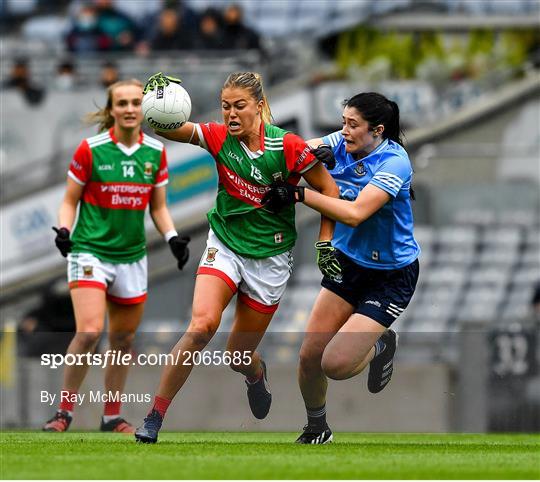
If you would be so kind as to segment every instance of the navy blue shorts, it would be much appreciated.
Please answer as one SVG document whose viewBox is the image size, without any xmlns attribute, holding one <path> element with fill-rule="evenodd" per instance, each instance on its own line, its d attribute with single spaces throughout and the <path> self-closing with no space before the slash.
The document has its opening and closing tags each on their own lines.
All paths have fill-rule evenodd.
<svg viewBox="0 0 540 482">
<path fill-rule="evenodd" d="M 415 291 L 419 273 L 419 264 L 418 259 L 403 268 L 392 270 L 381 270 L 362 267 L 338 250 L 337 257 L 343 269 L 342 277 L 338 282 L 325 276 L 321 282 L 322 286 L 342 298 L 354 307 L 354 312 L 368 317 L 388 328 L 407 307 Z"/>
</svg>

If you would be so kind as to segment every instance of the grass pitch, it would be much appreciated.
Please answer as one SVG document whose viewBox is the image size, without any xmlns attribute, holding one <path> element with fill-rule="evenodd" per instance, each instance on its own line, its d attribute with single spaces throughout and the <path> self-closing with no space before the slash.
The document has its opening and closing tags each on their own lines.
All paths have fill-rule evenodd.
<svg viewBox="0 0 540 482">
<path fill-rule="evenodd" d="M 491 479 L 540 479 L 540 435 L 428 434 L 380 434 L 336 433 L 334 443 L 322 446 L 302 446 L 293 444 L 297 433 L 162 433 L 156 445 L 136 444 L 132 436 L 82 432 L 55 434 L 36 432 L 3 432 L 0 436 L 0 475 L 2 479 L 278 479 L 397 479 L 460 479 L 486 478 Z"/>
</svg>

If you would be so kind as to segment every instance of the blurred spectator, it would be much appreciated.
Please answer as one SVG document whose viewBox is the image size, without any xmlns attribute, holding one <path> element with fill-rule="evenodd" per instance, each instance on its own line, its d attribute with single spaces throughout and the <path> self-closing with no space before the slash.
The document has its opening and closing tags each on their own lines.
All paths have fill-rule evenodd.
<svg viewBox="0 0 540 482">
<path fill-rule="evenodd" d="M 181 0 L 163 0 L 163 10 L 157 14 L 145 19 L 143 33 L 145 38 L 137 44 L 136 49 L 137 54 L 144 55 L 148 55 L 151 50 L 162 50 L 183 49 L 185 50 L 195 48 L 195 44 L 194 40 L 198 32 L 198 16 L 186 3 Z M 172 24 L 176 24 L 175 29 L 180 33 L 173 35 L 170 33 Z M 172 11 L 176 13 L 176 18 L 173 22 L 173 16 L 167 11 Z M 169 46 L 169 40 L 173 46 Z"/>
<path fill-rule="evenodd" d="M 158 23 L 158 29 L 155 36 L 150 40 L 150 48 L 154 51 L 161 51 L 182 49 L 184 50 L 193 48 L 194 42 L 191 34 L 183 29 L 181 17 L 177 10 L 170 8 L 166 8 L 160 13 Z"/>
<path fill-rule="evenodd" d="M 258 34 L 243 23 L 243 10 L 239 5 L 231 4 L 225 9 L 223 17 L 224 25 L 224 29 L 225 45 L 227 49 L 260 49 L 260 42 Z"/>
<path fill-rule="evenodd" d="M 36 105 L 42 102 L 44 98 L 45 92 L 43 88 L 35 84 L 31 79 L 31 75 L 27 60 L 22 58 L 15 60 L 8 78 L 2 86 L 7 89 L 15 89 L 19 90 L 29 105 Z"/>
<path fill-rule="evenodd" d="M 94 0 L 94 3 L 97 19 L 96 18 L 98 28 L 105 34 L 108 40 L 108 50 L 132 50 L 139 38 L 139 31 L 134 21 L 129 17 L 114 7 L 112 0 Z"/>
<path fill-rule="evenodd" d="M 43 293 L 39 306 L 27 312 L 19 323 L 18 330 L 18 338 L 19 356 L 39 356 L 44 353 L 65 353 L 75 330 L 74 314 L 67 284 L 64 280 L 60 280 L 47 287 Z"/>
<path fill-rule="evenodd" d="M 66 91 L 71 91 L 76 89 L 80 85 L 80 81 L 77 74 L 74 63 L 71 60 L 67 59 L 62 61 L 57 65 L 57 69 L 54 84 L 57 90 Z"/>
<path fill-rule="evenodd" d="M 91 5 L 83 5 L 79 10 L 66 37 L 66 44 L 69 51 L 77 53 L 87 53 L 108 50 L 110 47 L 110 41 L 98 24 L 97 19 L 97 10 Z"/>
<path fill-rule="evenodd" d="M 199 31 L 195 38 L 195 48 L 203 50 L 217 50 L 225 48 L 225 42 L 224 35 L 222 30 L 220 13 L 216 9 L 209 8 L 202 15 L 199 22 Z"/>
<path fill-rule="evenodd" d="M 192 33 L 196 33 L 197 31 L 198 20 L 199 18 L 192 8 L 190 8 L 186 1 L 182 0 L 165 0 L 165 8 L 171 8 L 176 10 L 179 14 L 182 20 L 182 27 L 184 31 L 188 31 Z"/>
<path fill-rule="evenodd" d="M 113 62 L 105 62 L 102 66 L 100 77 L 100 82 L 103 87 L 107 88 L 114 83 L 120 80 L 119 70 L 117 65 Z"/>
<path fill-rule="evenodd" d="M 105 51 L 111 51 L 132 50 L 139 36 L 139 31 L 134 21 L 126 15 L 113 7 L 111 0 L 95 0 L 91 3 L 86 3 L 81 6 L 75 18 L 66 39 L 68 49 L 73 52 L 82 53 Z"/>
</svg>

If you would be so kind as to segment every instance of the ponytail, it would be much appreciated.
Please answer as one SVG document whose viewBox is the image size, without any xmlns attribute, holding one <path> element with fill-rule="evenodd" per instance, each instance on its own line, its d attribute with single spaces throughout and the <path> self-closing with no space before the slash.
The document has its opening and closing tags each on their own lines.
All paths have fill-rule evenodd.
<svg viewBox="0 0 540 482">
<path fill-rule="evenodd" d="M 114 119 L 110 112 L 112 105 L 111 106 L 108 101 L 106 106 L 94 112 L 88 113 L 83 117 L 83 122 L 87 125 L 98 125 L 98 132 L 102 132 L 111 128 L 114 124 Z"/>
<path fill-rule="evenodd" d="M 273 119 L 271 111 L 265 94 L 263 94 L 262 98 L 263 102 L 261 114 L 261 118 L 262 120 L 265 124 L 269 124 L 271 123 Z"/>
<path fill-rule="evenodd" d="M 392 114 L 388 121 L 387 125 L 385 125 L 385 129 L 383 133 L 383 137 L 385 137 L 393 141 L 402 146 L 403 146 L 402 133 L 400 126 L 400 115 L 399 108 L 396 102 L 388 100 L 388 104 L 392 110 Z M 384 136 L 384 132 L 386 132 L 386 136 Z"/>
</svg>

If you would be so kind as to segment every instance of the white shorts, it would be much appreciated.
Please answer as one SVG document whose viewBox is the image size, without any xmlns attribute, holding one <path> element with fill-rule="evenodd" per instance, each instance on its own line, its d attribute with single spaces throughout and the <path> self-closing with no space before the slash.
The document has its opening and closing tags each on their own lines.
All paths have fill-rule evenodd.
<svg viewBox="0 0 540 482">
<path fill-rule="evenodd" d="M 145 301 L 147 297 L 147 259 L 145 255 L 141 260 L 131 263 L 115 264 L 102 261 L 93 255 L 86 253 L 69 253 L 67 270 L 69 289 L 90 287 L 104 290 L 107 294 L 107 299 L 113 302 L 121 304 L 137 304 Z"/>
<path fill-rule="evenodd" d="M 260 259 L 246 258 L 235 253 L 218 239 L 214 232 L 210 229 L 207 242 L 207 246 L 201 258 L 197 274 L 206 274 L 216 276 L 224 280 L 234 292 L 239 291 L 239 299 L 255 311 L 266 313 L 273 313 L 277 310 L 280 300 L 284 293 L 287 282 L 292 272 L 293 263 L 292 250 L 271 257 Z"/>
</svg>

